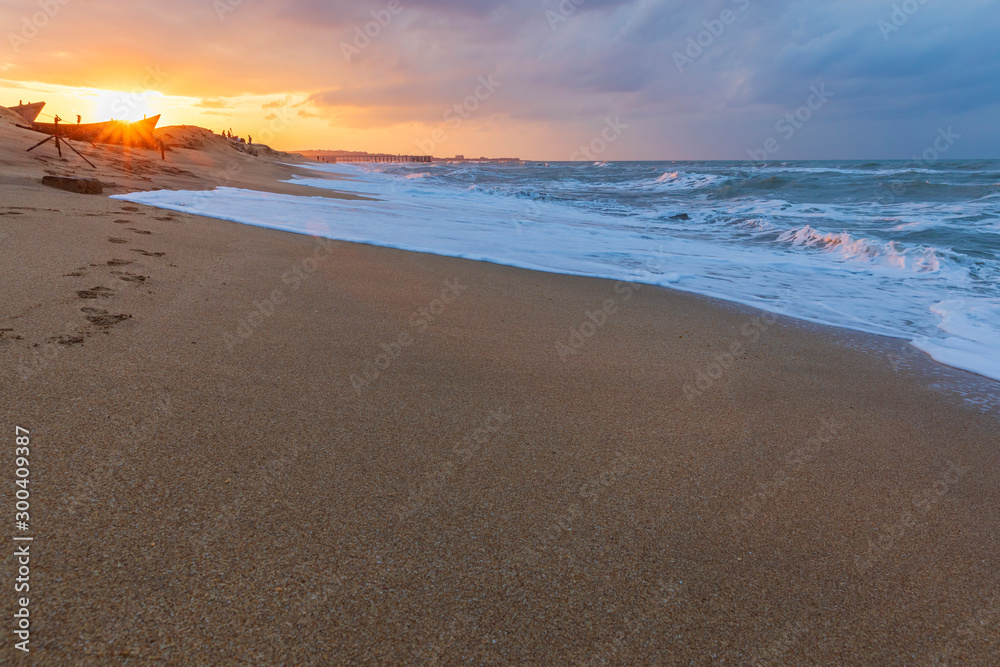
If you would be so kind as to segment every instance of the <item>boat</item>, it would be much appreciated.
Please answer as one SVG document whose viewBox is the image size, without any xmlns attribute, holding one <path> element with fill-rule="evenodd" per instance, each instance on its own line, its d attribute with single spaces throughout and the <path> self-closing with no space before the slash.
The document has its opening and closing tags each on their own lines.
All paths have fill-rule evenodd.
<svg viewBox="0 0 1000 667">
<path fill-rule="evenodd" d="M 152 134 L 161 116 L 160 115 L 133 122 L 121 121 L 111 121 L 90 124 L 52 123 L 32 123 L 32 130 L 46 134 L 57 134 L 61 138 L 92 143 L 104 143 L 157 148 L 159 144 Z"/>
<path fill-rule="evenodd" d="M 32 124 L 41 112 L 45 105 L 45 102 L 39 102 L 26 104 L 19 103 L 19 105 L 12 107 L 7 107 L 12 111 L 19 114 L 28 124 Z"/>
</svg>

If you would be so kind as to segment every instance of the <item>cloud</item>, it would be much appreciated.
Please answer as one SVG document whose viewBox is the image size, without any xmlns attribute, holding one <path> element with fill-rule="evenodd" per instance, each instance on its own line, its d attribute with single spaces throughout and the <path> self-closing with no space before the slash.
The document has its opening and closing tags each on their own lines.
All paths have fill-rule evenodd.
<svg viewBox="0 0 1000 667">
<path fill-rule="evenodd" d="M 852 151 L 875 157 L 900 157 L 908 144 L 918 148 L 941 122 L 964 127 L 968 150 L 1000 153 L 1000 130 L 987 120 L 999 104 L 1000 42 L 993 33 L 1000 22 L 1000 5 L 986 0 L 906 4 L 917 11 L 899 14 L 892 2 L 865 0 L 717 0 L 708 4 L 665 0 L 497 0 L 398 0 L 398 12 L 389 12 L 390 0 L 259 0 L 238 5 L 220 20 L 207 0 L 176 0 L 167 8 L 155 1 L 92 0 L 85 6 L 70 2 L 10 62 L 6 78 L 132 90 L 150 65 L 171 73 L 160 86 L 165 92 L 200 98 L 201 109 L 220 109 L 246 95 L 276 98 L 262 106 L 274 110 L 294 99 L 308 99 L 306 116 L 332 121 L 344 130 L 412 127 L 419 134 L 442 122 L 444 112 L 474 92 L 479 76 L 495 75 L 504 84 L 469 120 L 468 127 L 489 126 L 509 135 L 513 150 L 526 154 L 539 148 L 535 139 L 519 146 L 518 138 L 544 127 L 545 152 L 560 156 L 612 113 L 634 120 L 634 130 L 615 145 L 621 157 L 673 157 L 679 149 L 688 157 L 738 158 L 773 130 L 775 120 L 803 103 L 811 86 L 823 83 L 837 95 L 786 148 L 782 157 L 825 157 Z M 348 63 L 341 49 L 367 27 L 372 34 Z M 25 6 L 0 8 L 3 25 L 20 25 Z M 691 61 L 678 68 L 678 54 Z"/>
<path fill-rule="evenodd" d="M 203 99 L 194 105 L 199 108 L 208 109 L 225 109 L 230 108 L 230 103 L 225 100 L 219 99 Z"/>
</svg>

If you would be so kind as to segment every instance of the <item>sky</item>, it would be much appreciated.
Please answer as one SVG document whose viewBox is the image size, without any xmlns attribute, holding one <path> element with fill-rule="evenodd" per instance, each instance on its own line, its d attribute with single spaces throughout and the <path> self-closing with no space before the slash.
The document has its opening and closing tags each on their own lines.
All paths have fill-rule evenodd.
<svg viewBox="0 0 1000 667">
<path fill-rule="evenodd" d="M 1000 4 L 992 0 L 713 0 L 344 0 L 0 0 L 0 104 L 46 100 L 48 113 L 86 122 L 163 113 L 160 125 L 195 124 L 218 131 L 228 129 L 283 150 L 336 149 L 413 154 L 486 156 L 546 160 L 821 159 L 1000 158 Z"/>
</svg>

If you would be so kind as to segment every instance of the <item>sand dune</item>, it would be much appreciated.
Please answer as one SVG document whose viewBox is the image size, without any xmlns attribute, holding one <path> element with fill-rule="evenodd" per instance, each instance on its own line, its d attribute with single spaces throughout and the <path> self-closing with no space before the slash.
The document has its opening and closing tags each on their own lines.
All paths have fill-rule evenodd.
<svg viewBox="0 0 1000 667">
<path fill-rule="evenodd" d="M 245 187 L 272 192 L 353 198 L 337 192 L 328 193 L 281 183 L 296 174 L 317 177 L 315 172 L 288 166 L 288 162 L 302 161 L 301 157 L 261 147 L 257 157 L 235 149 L 228 140 L 205 129 L 192 126 L 172 126 L 158 129 L 156 133 L 169 147 L 164 161 L 158 151 L 99 144 L 72 142 L 73 146 L 97 167 L 93 169 L 69 150 L 64 150 L 61 159 L 51 142 L 29 153 L 25 150 L 45 137 L 41 134 L 16 127 L 25 123 L 18 115 L 5 108 L 0 108 L 0 164 L 4 168 L 0 178 L 28 184 L 45 175 L 97 178 L 104 184 L 104 194 L 115 194 L 160 188 L 198 190 L 220 187 Z"/>
</svg>

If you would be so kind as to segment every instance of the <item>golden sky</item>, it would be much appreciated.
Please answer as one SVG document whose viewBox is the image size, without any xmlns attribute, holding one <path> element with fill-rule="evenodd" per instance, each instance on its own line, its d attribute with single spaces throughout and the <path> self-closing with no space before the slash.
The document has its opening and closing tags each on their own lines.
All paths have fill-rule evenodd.
<svg viewBox="0 0 1000 667">
<path fill-rule="evenodd" d="M 717 0 L 705 3 L 657 0 L 0 0 L 0 104 L 45 100 L 48 113 L 73 121 L 78 113 L 86 122 L 162 113 L 161 125 L 192 124 L 236 133 L 287 150 L 315 148 L 567 160 L 585 146 L 596 147 L 599 159 L 742 159 L 766 145 L 781 146 L 774 159 L 909 158 L 925 149 L 940 127 L 953 126 L 964 138 L 949 156 L 991 157 L 1000 151 L 1000 130 L 994 118 L 1000 109 L 1000 40 L 995 39 L 1000 3 L 968 0 L 951 5 L 925 3 L 899 27 L 893 23 L 892 2 L 807 0 Z M 781 120 L 798 111 L 811 117 L 789 137 Z M 816 89 L 831 91 L 820 109 L 802 111 Z"/>
<path fill-rule="evenodd" d="M 509 109 L 488 107 L 488 100 L 474 99 L 480 76 L 491 77 L 492 71 L 458 67 L 441 72 L 415 69 L 415 63 L 407 65 L 399 53 L 408 38 L 406 28 L 420 17 L 408 0 L 330 11 L 334 3 L 286 3 L 227 0 L 109 2 L 104 0 L 41 0 L 18 2 L 0 1 L 0 25 L 10 27 L 0 51 L 0 105 L 45 100 L 45 113 L 74 123 L 78 114 L 87 122 L 162 114 L 160 125 L 193 124 L 219 131 L 231 129 L 237 134 L 284 150 L 340 149 L 447 156 L 457 154 L 504 156 L 539 148 L 552 139 L 547 122 L 519 122 L 517 143 L 505 136 Z M 448 110 L 471 99 L 458 126 Z M 376 39 L 357 35 L 366 28 Z"/>
</svg>

